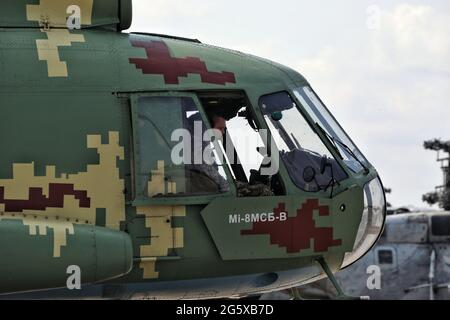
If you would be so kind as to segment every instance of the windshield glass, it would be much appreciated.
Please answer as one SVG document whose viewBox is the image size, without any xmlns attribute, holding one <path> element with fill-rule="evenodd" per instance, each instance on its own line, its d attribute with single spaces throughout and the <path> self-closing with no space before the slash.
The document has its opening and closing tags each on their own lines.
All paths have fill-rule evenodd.
<svg viewBox="0 0 450 320">
<path fill-rule="evenodd" d="M 313 130 L 300 112 L 296 104 L 287 92 L 281 92 L 261 97 L 260 102 L 260 106 L 267 124 L 270 130 L 281 157 L 294 183 L 300 188 L 306 191 L 316 192 L 315 191 L 332 189 L 336 181 L 341 181 L 347 178 L 347 175 L 321 140 L 317 133 Z"/>
<path fill-rule="evenodd" d="M 315 123 L 323 129 L 325 134 L 328 135 L 335 145 L 349 169 L 356 173 L 360 172 L 368 166 L 369 166 L 368 162 L 352 141 L 350 139 L 337 122 L 315 93 L 309 86 L 307 86 L 294 90 L 294 94 L 311 117 Z"/>
</svg>

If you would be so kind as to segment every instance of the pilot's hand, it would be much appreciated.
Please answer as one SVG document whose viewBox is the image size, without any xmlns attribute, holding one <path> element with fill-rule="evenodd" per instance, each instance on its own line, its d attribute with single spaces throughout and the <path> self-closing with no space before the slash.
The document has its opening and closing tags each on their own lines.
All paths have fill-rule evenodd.
<svg viewBox="0 0 450 320">
<path fill-rule="evenodd" d="M 248 197 L 269 196 L 274 196 L 274 194 L 270 187 L 264 184 L 260 183 L 252 185 L 251 185 L 247 183 L 239 181 L 238 180 L 236 184 L 238 193 L 238 197 Z"/>
</svg>

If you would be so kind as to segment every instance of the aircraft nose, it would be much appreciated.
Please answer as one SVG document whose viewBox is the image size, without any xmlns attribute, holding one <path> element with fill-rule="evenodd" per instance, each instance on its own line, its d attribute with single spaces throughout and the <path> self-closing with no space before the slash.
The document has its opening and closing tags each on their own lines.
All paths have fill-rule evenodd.
<svg viewBox="0 0 450 320">
<path fill-rule="evenodd" d="M 342 268 L 345 268 L 354 263 L 366 254 L 375 244 L 381 235 L 387 215 L 385 192 L 380 178 L 378 177 L 364 185 L 364 210 L 354 246 L 354 250 L 350 253 L 347 253 L 343 263 Z"/>
</svg>

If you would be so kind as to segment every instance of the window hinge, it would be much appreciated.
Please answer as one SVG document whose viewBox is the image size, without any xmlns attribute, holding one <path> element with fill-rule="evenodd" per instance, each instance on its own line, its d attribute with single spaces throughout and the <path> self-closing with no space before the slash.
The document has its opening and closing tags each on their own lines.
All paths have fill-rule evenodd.
<svg viewBox="0 0 450 320">
<path fill-rule="evenodd" d="M 46 31 L 50 31 L 50 24 L 49 17 L 47 16 L 41 16 L 41 20 L 40 23 L 43 27 L 43 30 Z"/>
</svg>

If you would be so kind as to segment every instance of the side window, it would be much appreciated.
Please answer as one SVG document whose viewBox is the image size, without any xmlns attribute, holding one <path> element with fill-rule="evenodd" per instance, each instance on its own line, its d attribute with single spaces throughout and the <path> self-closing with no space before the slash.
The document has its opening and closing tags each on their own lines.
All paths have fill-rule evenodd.
<svg viewBox="0 0 450 320">
<path fill-rule="evenodd" d="M 211 142 L 213 138 L 208 136 L 205 124 L 195 102 L 191 97 L 169 96 L 149 96 L 136 98 L 133 103 L 134 121 L 136 193 L 137 199 L 149 198 L 217 194 L 229 191 L 229 186 L 224 171 Z"/>
<path fill-rule="evenodd" d="M 393 264 L 393 252 L 390 250 L 379 250 L 378 253 L 378 260 L 379 264 Z"/>
<path fill-rule="evenodd" d="M 432 224 L 432 232 L 433 236 L 444 236 L 449 237 L 450 235 L 450 216 L 448 215 L 436 215 L 431 218 Z"/>
<path fill-rule="evenodd" d="M 249 123 L 246 117 L 240 116 L 236 116 L 228 121 L 227 128 L 228 136 L 236 151 L 237 155 L 235 158 L 239 157 L 239 162 L 242 166 L 247 181 L 251 180 L 252 172 L 258 171 L 263 163 L 264 159 L 263 155 L 258 150 L 258 148 L 263 148 L 265 145 L 258 131 L 250 127 Z M 245 107 L 239 110 L 237 114 L 247 114 L 247 110 Z"/>
<path fill-rule="evenodd" d="M 386 267 L 390 268 L 391 267 L 395 267 L 397 263 L 396 258 L 395 251 L 394 249 L 390 247 L 386 247 L 382 246 L 383 247 L 378 247 L 375 249 L 375 253 L 376 263 L 381 267 Z"/>
<path fill-rule="evenodd" d="M 220 131 L 222 135 L 219 146 L 225 156 L 236 185 L 238 197 L 249 197 L 283 195 L 285 191 L 278 170 L 278 154 L 273 158 L 270 153 L 267 130 L 262 129 L 258 126 L 252 105 L 244 92 L 232 92 L 205 92 L 199 93 L 199 98 L 208 117 L 212 127 Z"/>
</svg>

